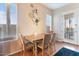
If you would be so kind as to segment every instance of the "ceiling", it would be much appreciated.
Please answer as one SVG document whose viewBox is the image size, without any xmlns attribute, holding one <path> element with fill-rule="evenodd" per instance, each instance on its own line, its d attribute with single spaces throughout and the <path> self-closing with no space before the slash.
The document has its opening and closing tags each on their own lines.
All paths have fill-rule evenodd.
<svg viewBox="0 0 79 59">
<path fill-rule="evenodd" d="M 55 9 L 63 7 L 69 4 L 70 3 L 45 3 L 42 5 L 44 5 L 51 9 Z"/>
</svg>

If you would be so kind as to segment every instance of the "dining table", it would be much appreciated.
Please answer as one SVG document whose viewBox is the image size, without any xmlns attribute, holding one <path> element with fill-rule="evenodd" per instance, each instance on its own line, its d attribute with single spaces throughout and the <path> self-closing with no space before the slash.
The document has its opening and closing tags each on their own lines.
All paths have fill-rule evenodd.
<svg viewBox="0 0 79 59">
<path fill-rule="evenodd" d="M 25 38 L 34 44 L 33 51 L 34 55 L 37 56 L 37 45 L 36 41 L 39 40 L 44 40 L 45 33 L 44 35 L 44 33 L 40 34 L 36 34 L 30 35 L 25 36 Z"/>
</svg>

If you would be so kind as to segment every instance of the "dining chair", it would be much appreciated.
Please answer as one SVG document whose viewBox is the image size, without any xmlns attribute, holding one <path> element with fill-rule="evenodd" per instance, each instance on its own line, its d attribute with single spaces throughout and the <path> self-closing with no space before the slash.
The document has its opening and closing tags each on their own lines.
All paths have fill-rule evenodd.
<svg viewBox="0 0 79 59">
<path fill-rule="evenodd" d="M 53 53 L 55 50 L 55 45 L 56 39 L 55 41 L 56 35 L 57 34 L 53 32 L 52 34 L 51 32 L 51 38 L 49 44 L 49 50 L 50 54 L 49 52 L 50 55 L 53 49 Z"/>
<path fill-rule="evenodd" d="M 23 55 L 27 54 L 26 53 L 26 50 L 33 49 L 33 43 L 29 41 L 21 34 L 20 37 L 20 42 L 18 43 L 20 43 L 22 47 Z"/>
<path fill-rule="evenodd" d="M 38 42 L 37 46 L 42 50 L 42 57 L 44 55 L 45 51 L 46 48 L 48 50 L 49 42 L 51 38 L 51 35 L 49 34 L 45 34 L 44 39 Z M 48 52 L 49 54 L 49 51 L 47 51 Z"/>
</svg>

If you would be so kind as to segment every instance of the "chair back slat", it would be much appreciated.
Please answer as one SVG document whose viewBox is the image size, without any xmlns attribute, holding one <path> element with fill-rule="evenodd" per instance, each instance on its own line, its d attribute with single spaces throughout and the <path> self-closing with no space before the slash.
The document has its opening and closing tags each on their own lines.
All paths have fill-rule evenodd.
<svg viewBox="0 0 79 59">
<path fill-rule="evenodd" d="M 52 33 L 54 34 L 51 34 L 51 41 L 50 39 L 51 42 L 55 41 L 56 33 Z"/>
<path fill-rule="evenodd" d="M 48 45 L 51 38 L 51 34 L 46 34 L 44 40 L 44 44 L 47 45 Z"/>
</svg>

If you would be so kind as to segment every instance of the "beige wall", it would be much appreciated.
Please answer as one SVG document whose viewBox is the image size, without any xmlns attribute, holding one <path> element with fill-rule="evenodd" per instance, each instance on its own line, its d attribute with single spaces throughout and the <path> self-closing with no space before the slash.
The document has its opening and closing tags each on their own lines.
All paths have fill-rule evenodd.
<svg viewBox="0 0 79 59">
<path fill-rule="evenodd" d="M 36 8 L 40 11 L 38 11 L 39 13 L 40 21 L 37 27 L 36 28 L 32 20 L 32 19 L 29 15 L 29 14 L 32 10 L 32 7 L 31 9 L 30 4 L 24 3 L 22 4 L 18 4 L 18 13 L 19 27 L 19 32 L 23 34 L 24 35 L 34 34 L 35 32 L 39 34 L 40 33 L 44 33 L 45 31 L 45 19 L 46 21 L 45 17 L 46 19 L 46 14 L 50 14 L 50 16 L 52 12 L 50 12 L 52 11 L 41 4 L 34 4 L 35 8 Z"/>
</svg>

